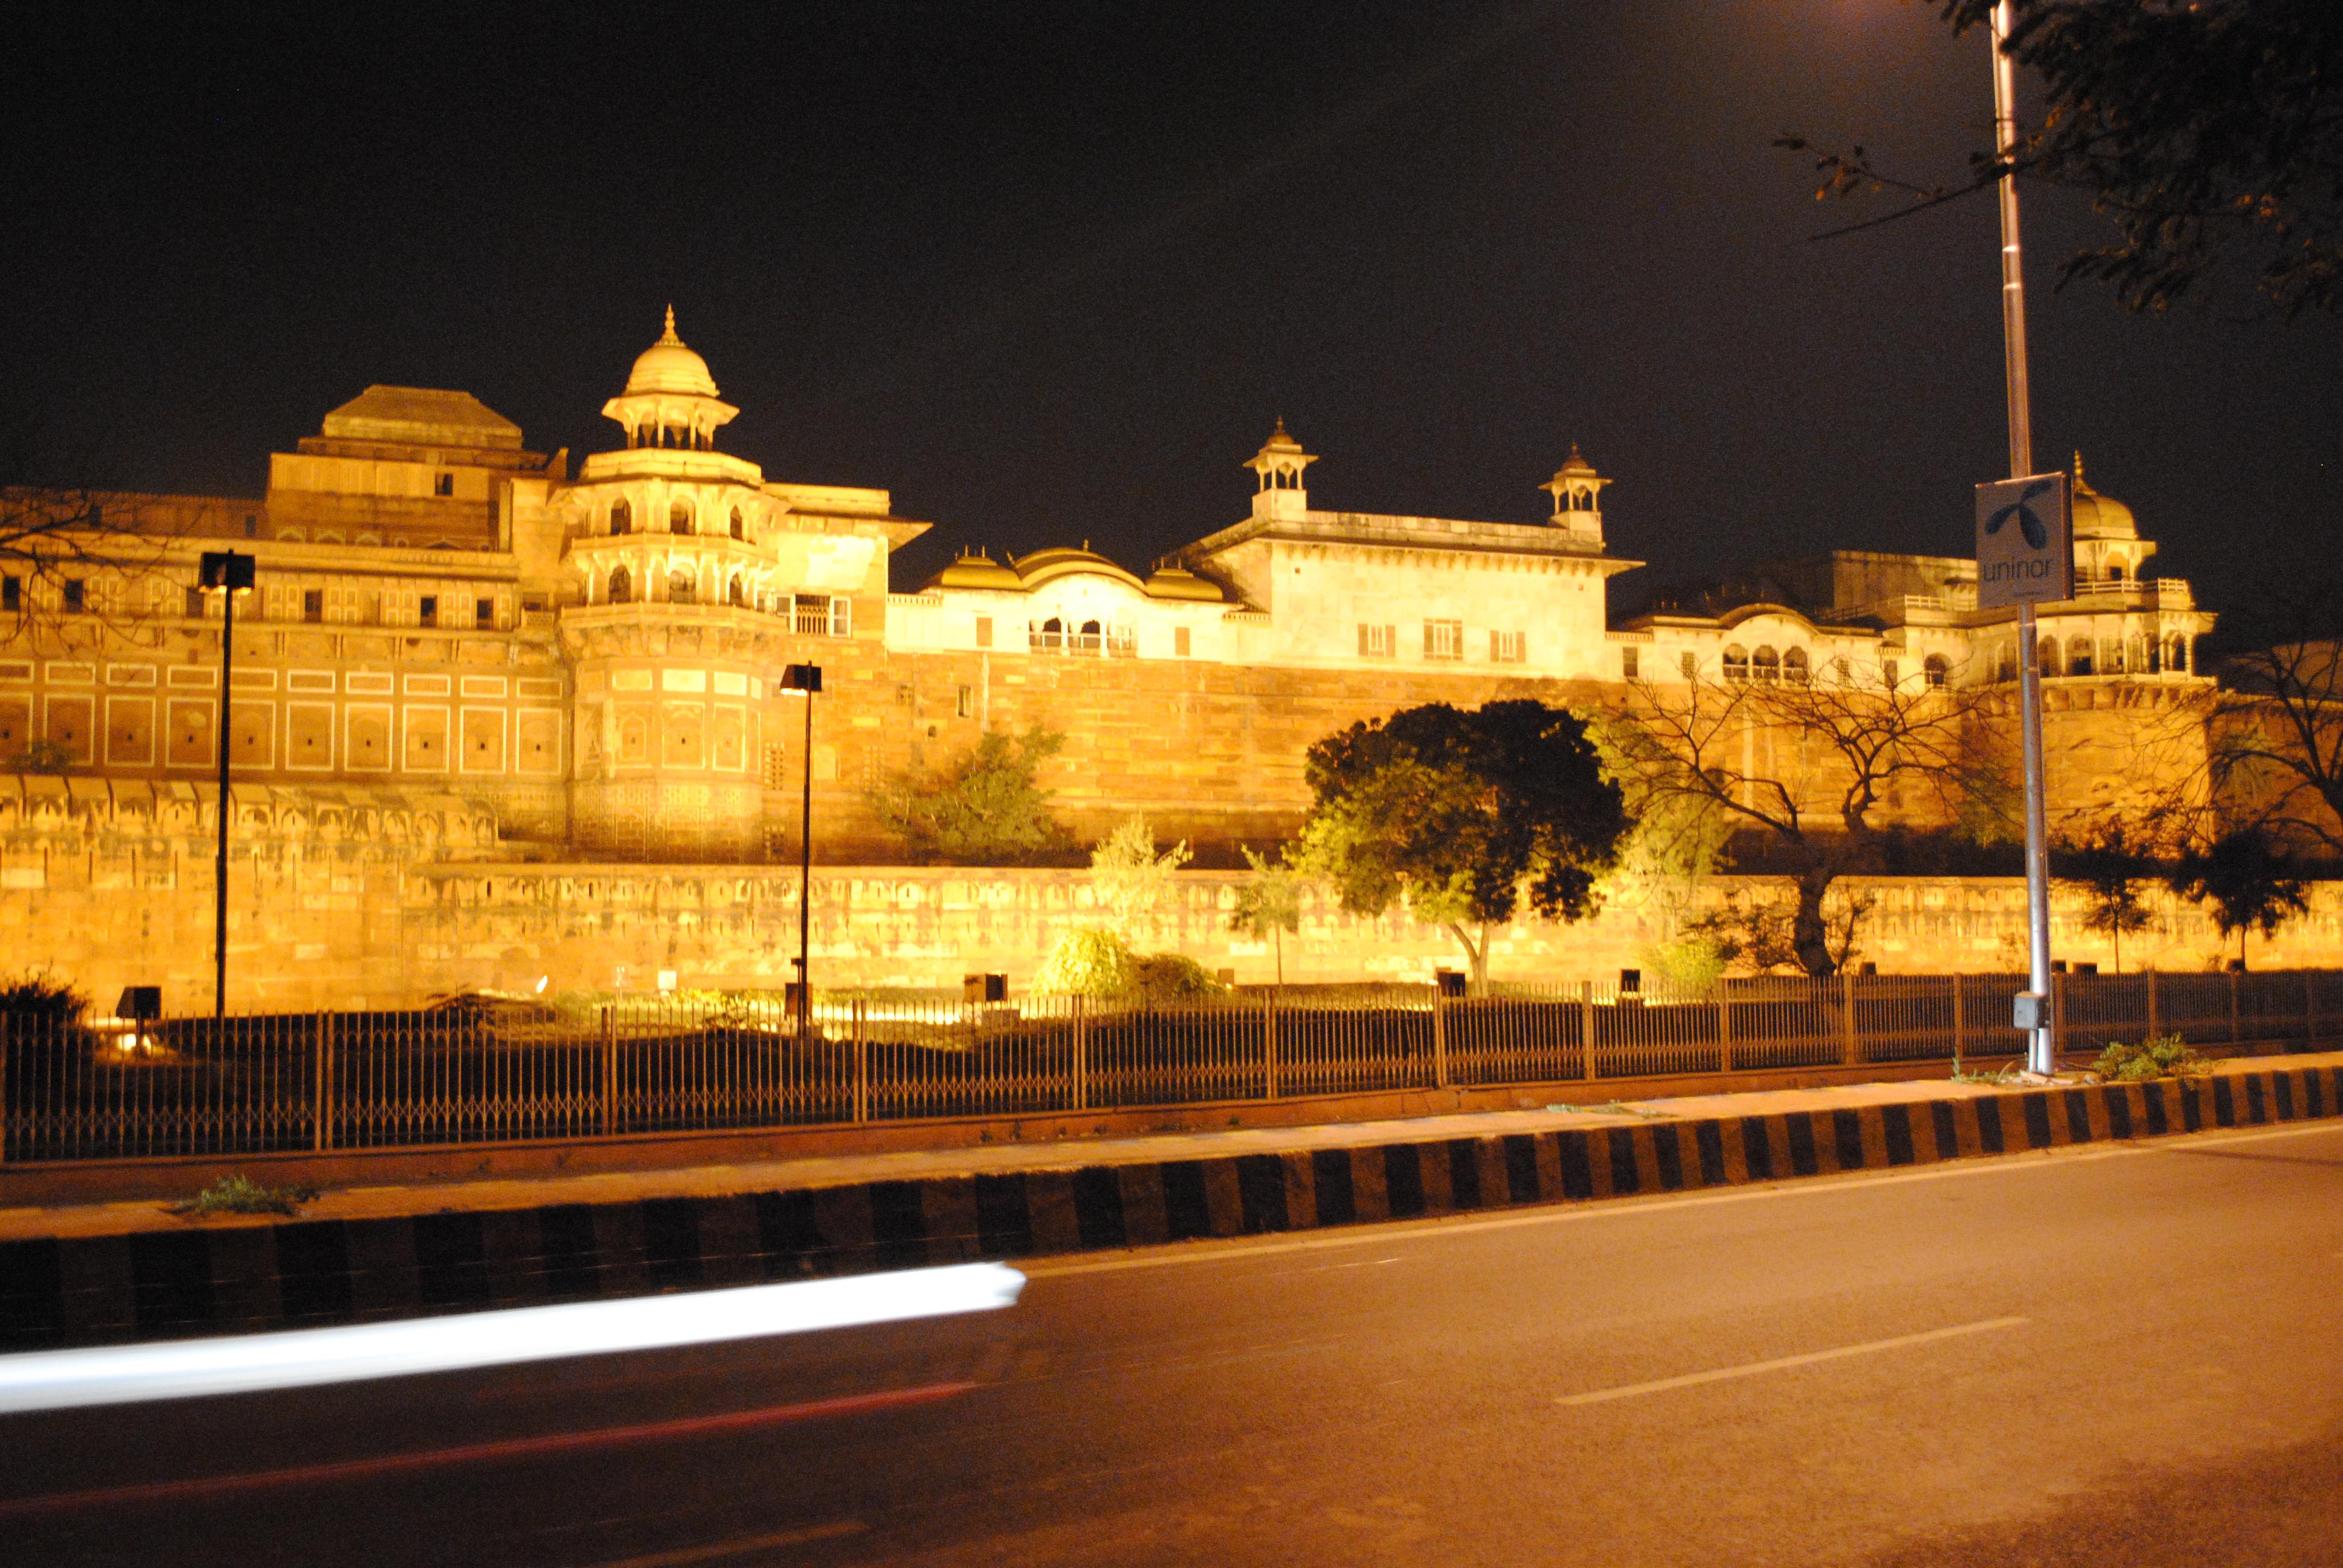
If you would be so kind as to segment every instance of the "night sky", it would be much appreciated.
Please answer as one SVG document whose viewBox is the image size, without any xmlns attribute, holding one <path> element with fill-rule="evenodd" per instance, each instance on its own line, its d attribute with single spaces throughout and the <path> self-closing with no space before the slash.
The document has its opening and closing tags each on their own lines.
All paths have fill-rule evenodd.
<svg viewBox="0 0 2343 1568">
<path fill-rule="evenodd" d="M 1990 131 L 1987 46 L 1906 0 L 1631 0 L 1533 5 L 1289 1 L 915 5 L 611 8 L 41 6 L 12 20 L 12 94 L 5 107 L 6 437 L 46 477 L 132 487 L 256 495 L 266 463 L 371 381 L 465 388 L 574 457 L 618 440 L 598 413 L 669 303 L 740 415 L 721 441 L 778 478 L 888 487 L 899 511 L 938 525 L 896 568 L 908 588 L 964 543 L 1019 551 L 1084 539 L 1132 566 L 1243 517 L 1253 480 L 1240 468 L 1280 415 L 1322 461 L 1310 474 L 1317 507 L 1527 520 L 1545 515 L 1541 483 L 1576 441 L 1604 473 L 1611 548 L 1674 577 L 1838 547 L 1966 553 L 1971 486 L 2006 463 L 1993 208 L 1982 199 L 1826 244 L 1809 236 L 1885 207 L 1816 206 L 1804 163 L 1769 145 L 1784 130 L 1865 146 L 1923 179 L 1953 179 Z M 2035 190 L 2027 205 L 2038 466 L 2083 447 L 2094 482 L 2133 504 L 2172 571 L 2219 607 L 2335 538 L 2343 369 L 2338 323 L 2259 320 L 2244 288 L 2210 313 L 2131 318 L 2089 284 L 2051 293 L 2056 256 L 2095 233 L 2086 203 Z"/>
</svg>

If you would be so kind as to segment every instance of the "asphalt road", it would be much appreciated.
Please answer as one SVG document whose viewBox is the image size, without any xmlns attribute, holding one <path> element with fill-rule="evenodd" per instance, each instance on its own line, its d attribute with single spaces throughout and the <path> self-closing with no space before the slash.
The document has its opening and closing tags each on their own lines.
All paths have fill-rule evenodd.
<svg viewBox="0 0 2343 1568">
<path fill-rule="evenodd" d="M 2323 1125 L 2097 1148 L 1918 1171 L 1040 1263 L 1020 1307 L 990 1322 L 623 1356 L 302 1392 L 0 1419 L 0 1559 L 11 1563 L 532 1563 L 649 1568 L 693 1563 L 1340 1564 L 2343 1563 L 2343 1129 Z M 973 1357 L 986 1362 L 977 1387 L 951 1386 Z"/>
</svg>

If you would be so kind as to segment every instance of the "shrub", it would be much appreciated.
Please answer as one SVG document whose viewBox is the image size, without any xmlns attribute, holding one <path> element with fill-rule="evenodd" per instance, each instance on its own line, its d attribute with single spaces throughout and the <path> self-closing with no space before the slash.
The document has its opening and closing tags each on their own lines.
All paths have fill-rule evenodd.
<svg viewBox="0 0 2343 1568">
<path fill-rule="evenodd" d="M 186 1203 L 177 1206 L 173 1211 L 182 1215 L 199 1217 L 220 1213 L 297 1215 L 300 1205 L 317 1197 L 317 1189 L 299 1186 L 273 1188 L 239 1174 L 231 1174 L 212 1183 Z"/>
<path fill-rule="evenodd" d="M 28 971 L 0 984 L 0 1018 L 13 1023 L 69 1024 L 76 1021 L 90 1004 L 87 996 L 47 971 Z"/>
<path fill-rule="evenodd" d="M 1133 988 L 1139 1000 L 1157 1006 L 1190 1006 L 1223 999 L 1229 992 L 1199 961 L 1180 953 L 1157 953 L 1138 957 L 1133 963 Z"/>
<path fill-rule="evenodd" d="M 1064 932 L 1055 942 L 1032 979 L 1031 989 L 1038 996 L 1078 996 L 1097 1000 L 1113 1000 L 1131 991 L 1136 981 L 1136 960 L 1127 943 L 1114 931 L 1100 927 L 1081 927 Z"/>
<path fill-rule="evenodd" d="M 2176 1034 L 2148 1039 L 2136 1045 L 2110 1041 L 2094 1065 L 2102 1079 L 2111 1081 L 2141 1081 L 2163 1078 L 2197 1075 L 2212 1071 L 2212 1064 L 2190 1048 Z"/>
</svg>

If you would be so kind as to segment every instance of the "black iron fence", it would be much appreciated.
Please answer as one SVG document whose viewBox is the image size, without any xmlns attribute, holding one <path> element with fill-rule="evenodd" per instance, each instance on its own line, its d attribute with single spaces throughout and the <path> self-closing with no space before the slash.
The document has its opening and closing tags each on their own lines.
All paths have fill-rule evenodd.
<svg viewBox="0 0 2343 1568">
<path fill-rule="evenodd" d="M 1000 1003 L 849 1000 L 820 1002 L 803 1024 L 777 1002 L 631 998 L 576 1005 L 476 996 L 424 1010 L 259 1015 L 169 1020 L 0 1021 L 0 1159 L 11 1161 L 384 1148 L 1242 1101 L 1397 1090 L 1543 1083 L 2020 1055 L 2024 1036 L 2009 1026 L 2018 975 L 1734 980 L 1697 998 L 1599 986 L 1504 986 L 1487 998 L 1444 998 L 1430 988 L 1385 987 L 1335 1001 L 1298 988 L 1179 1008 L 1127 1008 L 1061 998 Z M 2343 973 L 2288 972 L 2061 977 L 2056 1001 L 2068 1054 L 2162 1033 L 2201 1044 L 2343 1040 Z"/>
</svg>

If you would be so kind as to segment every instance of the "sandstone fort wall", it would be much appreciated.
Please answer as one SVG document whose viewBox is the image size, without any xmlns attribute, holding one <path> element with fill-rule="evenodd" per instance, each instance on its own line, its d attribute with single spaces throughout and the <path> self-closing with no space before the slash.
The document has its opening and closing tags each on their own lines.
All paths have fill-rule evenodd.
<svg viewBox="0 0 2343 1568">
<path fill-rule="evenodd" d="M 462 988 L 651 989 L 667 970 L 685 988 L 777 987 L 789 978 L 797 943 L 797 875 L 784 868 L 515 861 L 499 858 L 489 814 L 450 795 L 239 789 L 231 867 L 231 1005 L 242 1009 L 395 1006 Z M 49 968 L 107 1002 L 124 984 L 161 983 L 171 1010 L 202 1010 L 211 992 L 212 792 L 194 786 L 113 786 L 102 780 L 0 777 L 0 944 L 10 970 Z M 939 986 L 980 970 L 1027 978 L 1058 933 L 1097 918 L 1081 870 L 816 865 L 811 932 L 817 985 Z M 1863 955 L 1886 973 L 2016 970 L 2026 898 L 2019 879 L 1863 879 L 1877 903 L 1864 929 Z M 1436 967 L 1462 967 L 1452 939 L 1400 917 L 1356 921 L 1316 894 L 1283 950 L 1288 981 L 1424 980 Z M 1491 969 L 1494 978 L 1573 983 L 1644 965 L 1662 924 L 1655 910 L 1616 900 L 1596 920 L 1564 928 L 1527 921 L 1494 934 Z M 1272 947 L 1231 933 L 1227 923 L 1242 873 L 1182 872 L 1146 947 L 1181 951 L 1251 984 L 1272 979 Z M 2126 941 L 2126 966 L 2197 970 L 2233 953 L 2199 910 L 2157 895 L 2159 929 Z M 2317 884 L 2312 913 L 2250 948 L 2257 967 L 2343 966 L 2343 885 Z M 2113 956 L 2062 896 L 2053 935 L 2062 957 L 2107 965 Z M 1711 898 L 1760 879 L 1716 879 Z"/>
</svg>

